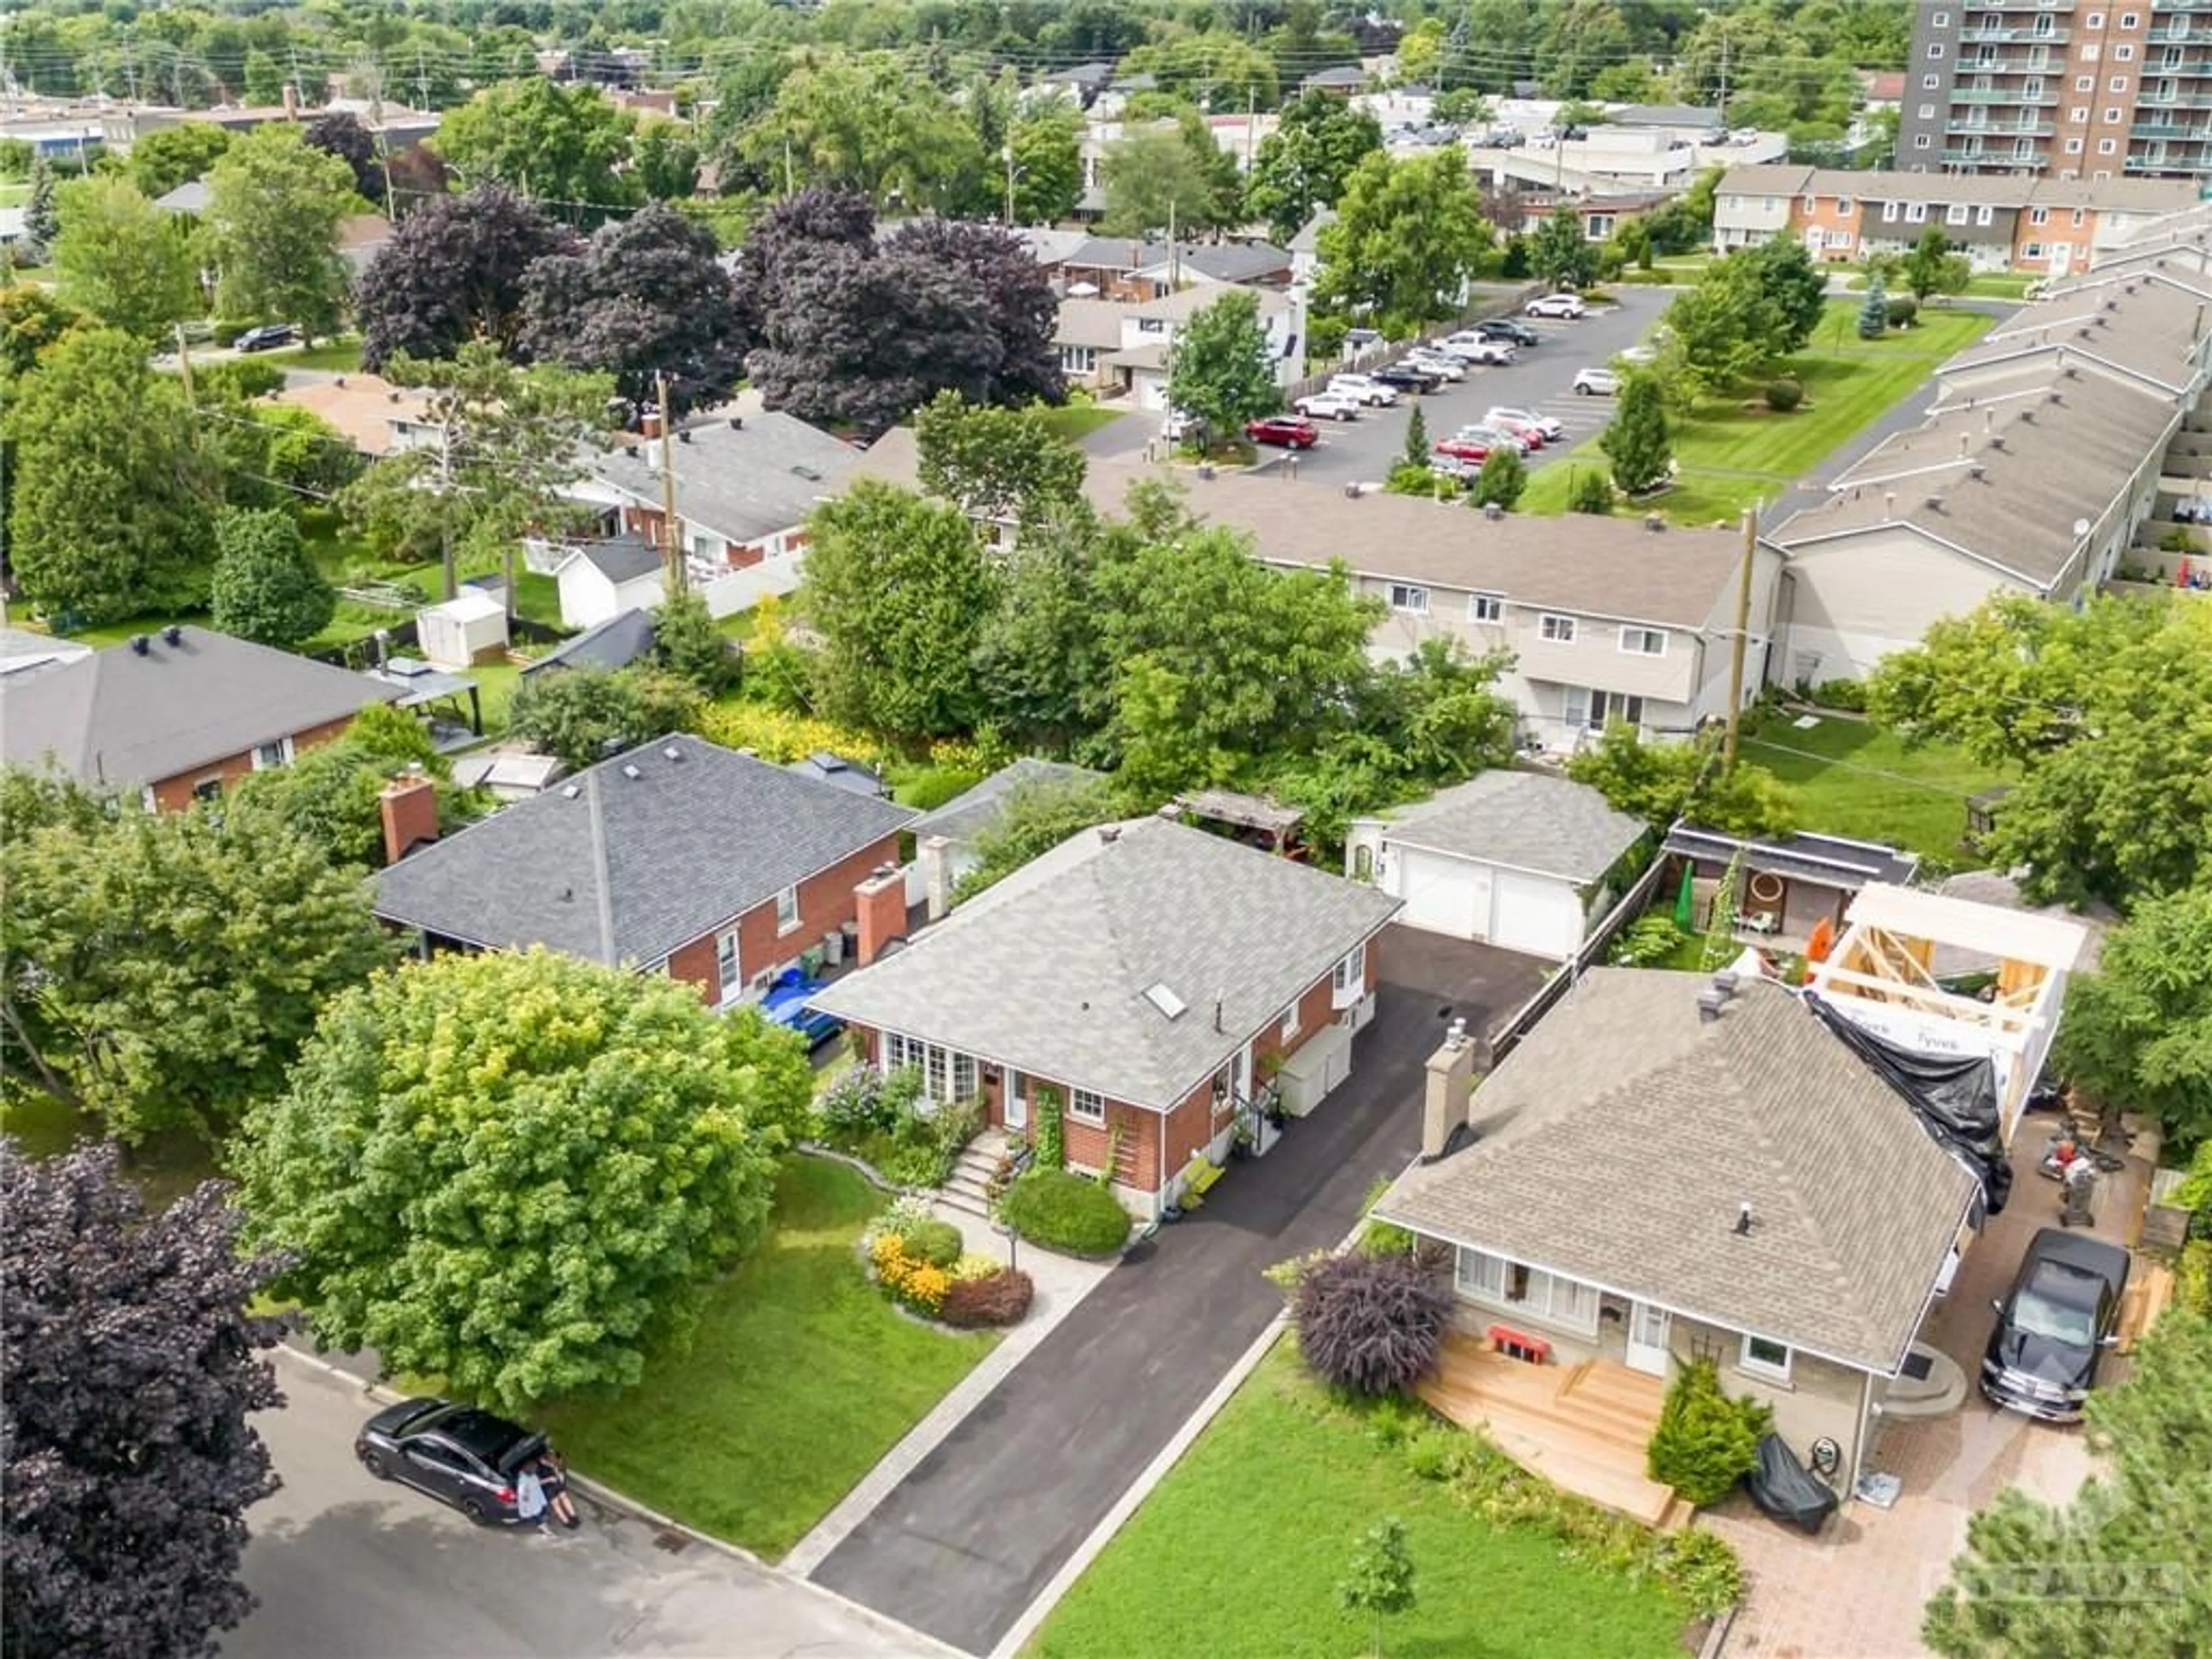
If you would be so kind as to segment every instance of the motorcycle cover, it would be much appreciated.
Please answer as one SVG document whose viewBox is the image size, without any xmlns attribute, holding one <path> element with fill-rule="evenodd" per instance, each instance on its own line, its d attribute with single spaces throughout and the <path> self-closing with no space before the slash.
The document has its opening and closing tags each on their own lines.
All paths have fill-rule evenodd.
<svg viewBox="0 0 2212 1659">
<path fill-rule="evenodd" d="M 1839 1504 L 1838 1493 L 1812 1475 L 1778 1434 L 1763 1435 L 1757 1448 L 1758 1464 L 1744 1480 L 1756 1505 L 1769 1516 L 1796 1525 L 1808 1534 L 1817 1534 Z"/>
<path fill-rule="evenodd" d="M 1907 1102 L 1929 1134 L 1974 1174 L 1982 1185 L 1984 1213 L 1994 1216 L 2002 1211 L 2010 1190 L 2011 1172 L 2002 1139 L 2002 1120 L 1993 1064 L 1987 1057 L 1931 1056 L 1887 1041 L 1852 1023 L 1823 998 L 1810 994 L 1806 999 L 1818 1017 Z"/>
</svg>

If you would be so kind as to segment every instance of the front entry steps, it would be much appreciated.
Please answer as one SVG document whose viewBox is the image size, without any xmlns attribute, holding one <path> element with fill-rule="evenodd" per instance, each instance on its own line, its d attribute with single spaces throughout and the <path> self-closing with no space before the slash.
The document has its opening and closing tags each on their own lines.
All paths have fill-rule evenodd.
<svg viewBox="0 0 2212 1659">
<path fill-rule="evenodd" d="M 989 1189 L 1002 1158 L 1012 1144 L 1006 1133 L 997 1127 L 987 1127 L 963 1149 L 947 1181 L 937 1192 L 937 1200 L 949 1208 L 988 1221 L 992 1215 Z"/>
</svg>

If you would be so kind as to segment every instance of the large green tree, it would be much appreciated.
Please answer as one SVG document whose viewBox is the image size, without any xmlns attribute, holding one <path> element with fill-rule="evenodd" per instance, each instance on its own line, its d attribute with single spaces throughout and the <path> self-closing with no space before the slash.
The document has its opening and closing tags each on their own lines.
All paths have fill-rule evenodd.
<svg viewBox="0 0 2212 1659">
<path fill-rule="evenodd" d="M 1234 161 L 1220 149 L 1203 122 L 1192 116 L 1171 125 L 1162 123 L 1136 127 L 1107 147 L 1099 166 L 1106 209 L 1099 228 L 1109 235 L 1151 236 L 1172 229 L 1178 239 L 1218 228 L 1238 220 L 1238 182 Z"/>
<path fill-rule="evenodd" d="M 917 737 L 958 734 L 972 729 L 985 708 L 974 657 L 981 629 L 995 603 L 996 578 L 987 561 L 976 527 L 959 508 L 878 483 L 866 482 L 815 513 L 808 545 L 805 605 L 825 643 L 824 671 L 820 677 L 823 712 L 840 720 L 890 734 Z"/>
<path fill-rule="evenodd" d="M 1584 235 L 1583 216 L 1575 207 L 1563 204 L 1541 221 L 1534 233 L 1527 239 L 1527 255 L 1530 273 L 1552 288 L 1586 288 L 1597 277 L 1598 252 Z"/>
<path fill-rule="evenodd" d="M 50 253 L 65 298 L 104 323 L 149 344 L 166 340 L 175 325 L 196 311 L 199 295 L 189 247 L 175 218 L 153 204 L 122 178 L 100 176 L 71 182 L 59 191 L 62 230 Z"/>
<path fill-rule="evenodd" d="M 1012 125 L 1008 141 L 1013 173 L 1013 224 L 1035 226 L 1054 225 L 1072 216 L 1081 200 L 1084 183 L 1081 149 L 1084 125 L 1081 112 L 1062 102 L 1019 112 Z"/>
<path fill-rule="evenodd" d="M 1577 752 L 1568 763 L 1568 776 L 1599 790 L 1615 810 L 1644 819 L 1662 832 L 1679 818 L 1739 837 L 1784 835 L 1796 827 L 1795 810 L 1781 782 L 1767 769 L 1745 762 L 1726 768 L 1717 744 L 1710 738 L 1685 742 L 1645 741 L 1633 726 L 1617 721 L 1608 724 L 1598 744 Z"/>
<path fill-rule="evenodd" d="M 175 380 L 151 370 L 143 343 L 116 330 L 77 330 L 63 336 L 11 389 L 0 428 L 14 446 L 9 510 L 9 559 L 26 595 L 91 622 L 195 609 L 206 595 L 216 492 L 194 447 L 191 417 Z"/>
<path fill-rule="evenodd" d="M 1966 1550 L 1952 1562 L 1952 1578 L 1927 1606 L 1922 1639 L 1944 1659 L 2109 1659 L 2110 1655 L 2201 1655 L 2212 1628 L 2212 1322 L 2176 1307 L 2169 1310 L 2140 1348 L 2126 1381 L 2093 1393 L 2087 1407 L 2090 1442 L 2102 1459 L 2069 1503 L 2052 1506 L 2010 1486 L 1968 1522 Z"/>
<path fill-rule="evenodd" d="M 218 550 L 211 586 L 212 619 L 218 629 L 265 644 L 289 648 L 311 637 L 329 623 L 336 606 L 336 593 L 312 562 L 295 516 L 279 508 L 226 514 L 218 529 Z"/>
<path fill-rule="evenodd" d="M 2178 1142 L 2212 1144 L 2212 886 L 2202 885 L 2142 900 L 2105 940 L 2096 971 L 2072 980 L 2057 1041 L 2059 1067 L 2067 1078 L 2103 1103 L 2154 1114 Z"/>
<path fill-rule="evenodd" d="M 1917 301 L 1924 301 L 1932 295 L 1963 293 L 1972 276 L 1971 264 L 1965 254 L 1954 252 L 1942 226 L 1929 224 L 1900 264 L 1899 273 L 1907 289 Z"/>
<path fill-rule="evenodd" d="M 693 683 L 641 665 L 617 670 L 585 666 L 538 672 L 524 681 L 514 697 L 509 717 L 509 734 L 580 770 L 609 755 L 695 726 L 702 701 Z"/>
<path fill-rule="evenodd" d="M 307 339 L 334 331 L 346 300 L 349 274 L 337 249 L 339 221 L 361 208 L 352 169 L 346 161 L 307 144 L 298 127 L 271 123 L 237 141 L 211 170 L 206 225 L 210 249 L 219 270 L 218 303 L 222 313 L 236 318 L 295 323 Z"/>
<path fill-rule="evenodd" d="M 919 481 L 925 492 L 952 502 L 977 520 L 1025 522 L 1066 507 L 1081 498 L 1086 465 L 1083 452 L 1054 428 L 1041 408 L 1010 409 L 970 404 L 948 389 L 917 411 L 914 422 L 919 453 Z"/>
<path fill-rule="evenodd" d="M 630 152 L 633 118 L 592 84 L 560 84 L 539 75 L 486 87 L 465 105 L 446 114 L 434 146 L 471 187 L 495 182 L 544 204 L 556 217 L 591 226 L 642 199 L 639 181 L 623 171 Z"/>
<path fill-rule="evenodd" d="M 1275 379 L 1266 333 L 1260 319 L 1257 291 L 1226 286 L 1217 298 L 1192 314 L 1179 330 L 1170 352 L 1169 401 L 1173 407 L 1197 418 L 1216 440 L 1239 433 L 1246 422 L 1282 408 L 1283 392 Z"/>
<path fill-rule="evenodd" d="M 2003 799 L 1985 851 L 2000 867 L 2028 866 L 2027 890 L 2039 899 L 2101 897 L 2120 904 L 2212 879 L 2212 611 L 2184 594 L 2163 592 L 2142 597 L 2094 599 L 2078 611 L 2018 597 L 1994 599 L 1964 617 L 1938 621 L 1920 647 L 1887 657 L 1869 679 L 1869 707 L 1875 718 L 1914 738 L 1955 741 L 1985 766 L 2019 768 L 2020 778 Z"/>
<path fill-rule="evenodd" d="M 251 772 L 234 787 L 222 804 L 226 825 L 255 823 L 289 830 L 311 842 L 331 864 L 374 867 L 386 862 L 381 803 L 382 790 L 395 775 L 410 769 L 430 779 L 437 793 L 441 830 L 458 828 L 476 814 L 471 796 L 453 787 L 450 762 L 437 754 L 425 726 L 411 714 L 380 702 L 363 708 L 339 739 L 310 747 L 285 766 Z"/>
<path fill-rule="evenodd" d="M 951 208 L 988 173 L 975 129 L 948 94 L 896 52 L 871 52 L 856 56 L 830 52 L 799 67 L 785 77 L 769 108 L 749 127 L 741 145 L 745 156 L 786 193 L 805 186 L 854 191 L 881 208 L 896 198 L 909 210 Z"/>
<path fill-rule="evenodd" d="M 1246 197 L 1249 215 L 1265 222 L 1277 242 L 1288 242 L 1319 210 L 1334 207 L 1352 171 L 1364 157 L 1382 149 L 1380 125 L 1372 114 L 1353 108 L 1347 100 L 1310 91 L 1286 104 L 1278 129 L 1261 142 L 1253 164 Z"/>
<path fill-rule="evenodd" d="M 324 1000 L 387 960 L 390 950 L 354 874 L 332 868 L 319 848 L 277 823 L 230 824 L 199 812 L 148 815 L 130 804 L 111 807 L 77 785 L 11 768 L 0 774 L 0 866 L 9 902 L 0 917 L 0 1036 L 13 1083 L 94 1113 L 118 1138 L 134 1142 L 172 1127 L 218 1137 L 256 1097 L 274 1094 Z"/>
<path fill-rule="evenodd" d="M 769 1218 L 777 1162 L 811 1099 L 811 1075 L 800 1044 L 750 1011 L 726 1018 L 708 1009 L 690 985 L 536 951 L 444 956 L 383 974 L 331 1004 L 292 1073 L 287 1093 L 252 1113 L 238 1160 L 257 1242 L 297 1257 L 283 1284 L 307 1304 L 318 1338 L 336 1349 L 374 1348 L 389 1370 L 443 1376 L 452 1392 L 514 1412 L 581 1387 L 635 1384 L 655 1344 L 686 1334 L 708 1283 L 761 1239 Z"/>
<path fill-rule="evenodd" d="M 1321 263 L 1312 301 L 1320 314 L 1368 323 L 1395 338 L 1412 334 L 1424 324 L 1458 315 L 1468 283 L 1480 272 L 1495 239 L 1460 151 L 1454 149 L 1397 161 L 1381 153 L 1369 155 L 1353 170 L 1340 204 L 1337 219 L 1319 232 Z"/>
</svg>

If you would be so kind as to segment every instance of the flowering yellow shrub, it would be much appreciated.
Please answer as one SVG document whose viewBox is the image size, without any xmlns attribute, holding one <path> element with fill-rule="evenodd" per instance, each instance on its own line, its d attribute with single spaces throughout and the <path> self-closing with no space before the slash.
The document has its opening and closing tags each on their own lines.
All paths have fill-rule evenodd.
<svg viewBox="0 0 2212 1659">
<path fill-rule="evenodd" d="M 933 1315 L 942 1307 L 951 1280 L 945 1270 L 926 1263 L 916 1263 L 910 1266 L 904 1279 L 902 1294 L 911 1305 Z"/>
<path fill-rule="evenodd" d="M 954 1282 L 969 1282 L 990 1278 L 1003 1269 L 1004 1264 L 994 1256 L 972 1252 L 963 1253 L 950 1271 L 950 1276 Z"/>
<path fill-rule="evenodd" d="M 884 763 L 887 752 L 879 739 L 817 718 L 790 713 L 765 704 L 724 701 L 709 706 L 699 720 L 700 735 L 726 748 L 751 750 L 763 760 L 778 764 L 787 763 L 825 750 L 878 768 Z"/>
<path fill-rule="evenodd" d="M 906 1252 L 903 1240 L 897 1235 L 886 1233 L 877 1239 L 870 1253 L 879 1282 L 894 1298 L 920 1311 L 934 1316 L 941 1307 L 951 1279 L 945 1271 Z"/>
</svg>

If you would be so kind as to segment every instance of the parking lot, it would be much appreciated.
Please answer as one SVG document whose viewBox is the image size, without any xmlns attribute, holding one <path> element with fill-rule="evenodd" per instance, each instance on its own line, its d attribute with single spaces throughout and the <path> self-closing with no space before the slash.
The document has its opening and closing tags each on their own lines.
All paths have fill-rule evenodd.
<svg viewBox="0 0 2212 1659">
<path fill-rule="evenodd" d="M 1617 297 L 1579 320 L 1528 319 L 1546 337 L 1542 346 L 1522 349 L 1516 362 L 1504 367 L 1469 366 L 1466 378 L 1419 398 L 1432 443 L 1478 420 L 1492 405 L 1516 406 L 1555 417 L 1566 427 L 1567 438 L 1528 457 L 1532 467 L 1549 466 L 1601 431 L 1611 416 L 1612 398 L 1577 395 L 1571 388 L 1574 375 L 1583 367 L 1600 367 L 1644 337 L 1673 295 L 1668 289 L 1625 287 L 1613 291 Z M 1318 421 L 1322 441 L 1295 457 L 1298 477 L 1326 483 L 1382 483 L 1403 450 L 1407 422 L 1416 399 L 1402 397 L 1396 406 L 1366 410 L 1355 422 Z M 1146 413 L 1119 422 L 1097 435 L 1116 447 L 1139 450 L 1158 431 L 1161 416 Z M 1261 465 L 1283 465 L 1285 452 L 1262 448 Z"/>
</svg>

